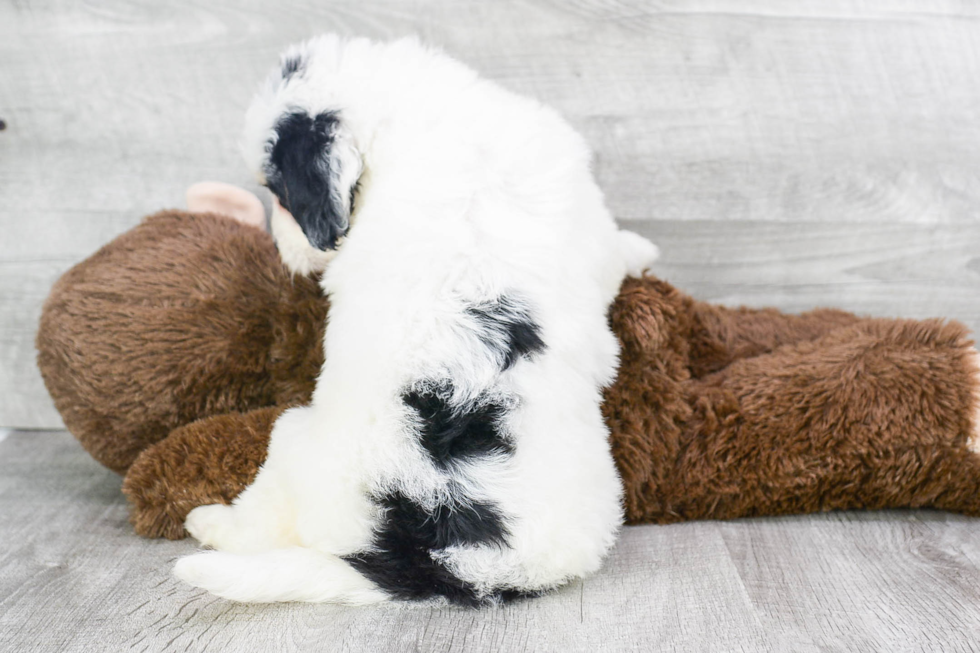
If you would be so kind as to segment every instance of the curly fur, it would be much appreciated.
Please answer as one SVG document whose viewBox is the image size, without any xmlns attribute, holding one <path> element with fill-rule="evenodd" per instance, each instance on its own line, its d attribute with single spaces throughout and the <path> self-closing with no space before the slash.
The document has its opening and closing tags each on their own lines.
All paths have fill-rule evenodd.
<svg viewBox="0 0 980 653">
<path fill-rule="evenodd" d="M 316 600 L 359 603 L 386 599 L 439 600 L 475 606 L 547 590 L 597 570 L 622 522 L 621 491 L 600 409 L 601 390 L 614 380 L 618 347 L 605 316 L 624 276 L 652 262 L 657 249 L 638 236 L 620 234 L 591 175 L 589 151 L 580 136 L 552 110 L 507 92 L 447 57 L 410 39 L 385 44 L 324 36 L 287 53 L 286 62 L 252 103 L 246 131 L 246 152 L 260 152 L 255 170 L 298 224 L 312 249 L 337 250 L 320 283 L 332 303 L 323 364 L 310 405 L 283 412 L 273 428 L 266 460 L 252 483 L 232 503 L 199 507 L 188 514 L 185 527 L 198 540 L 219 551 L 178 560 L 177 576 L 219 595 L 241 601 Z"/>
</svg>

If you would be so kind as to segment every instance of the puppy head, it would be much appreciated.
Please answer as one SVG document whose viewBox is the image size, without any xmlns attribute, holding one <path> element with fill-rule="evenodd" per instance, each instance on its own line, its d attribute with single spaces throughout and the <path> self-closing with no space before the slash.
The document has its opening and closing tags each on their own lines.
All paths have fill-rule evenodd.
<svg viewBox="0 0 980 653">
<path fill-rule="evenodd" d="M 279 203 L 296 221 L 311 246 L 320 251 L 334 250 L 349 228 L 355 188 L 362 169 L 362 160 L 351 135 L 344 127 L 337 112 L 325 111 L 313 115 L 302 109 L 292 109 L 282 114 L 276 122 L 266 147 L 267 157 L 262 165 L 265 184 L 275 195 Z"/>
</svg>

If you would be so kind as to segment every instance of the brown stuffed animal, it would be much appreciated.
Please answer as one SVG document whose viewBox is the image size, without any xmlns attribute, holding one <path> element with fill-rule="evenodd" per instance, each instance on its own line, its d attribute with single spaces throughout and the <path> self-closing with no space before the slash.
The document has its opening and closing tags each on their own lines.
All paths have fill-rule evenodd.
<svg viewBox="0 0 980 653">
<path fill-rule="evenodd" d="M 851 508 L 933 507 L 980 516 L 980 361 L 965 327 L 955 322 L 865 319 L 831 309 L 792 316 L 770 309 L 731 309 L 695 301 L 659 279 L 626 279 L 609 317 L 623 347 L 618 381 L 605 392 L 604 414 L 611 429 L 612 449 L 625 486 L 625 506 L 628 523 L 799 513 Z M 126 475 L 123 489 L 132 504 L 135 530 L 144 536 L 184 537 L 183 518 L 197 505 L 231 501 L 253 478 L 263 460 L 273 422 L 285 407 L 309 402 L 322 357 L 321 341 L 328 308 L 314 279 L 290 276 L 281 265 L 272 239 L 263 230 L 214 214 L 167 211 L 152 216 L 66 273 L 54 287 L 43 311 L 37 342 L 39 369 L 67 427 L 99 462 Z"/>
</svg>

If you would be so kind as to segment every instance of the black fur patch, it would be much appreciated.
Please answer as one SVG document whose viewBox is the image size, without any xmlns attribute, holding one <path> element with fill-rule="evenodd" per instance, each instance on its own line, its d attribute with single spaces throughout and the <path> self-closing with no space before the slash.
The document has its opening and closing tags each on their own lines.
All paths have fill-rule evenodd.
<svg viewBox="0 0 980 653">
<path fill-rule="evenodd" d="M 474 305 L 468 308 L 467 312 L 474 317 L 485 333 L 483 340 L 490 347 L 498 351 L 503 361 L 502 368 L 506 370 L 515 364 L 520 357 L 527 357 L 544 350 L 545 344 L 540 335 L 540 327 L 531 318 L 526 308 L 509 296 L 503 295 L 495 300 Z"/>
<path fill-rule="evenodd" d="M 271 150 L 270 161 L 266 171 L 266 184 L 278 198 L 280 203 L 296 220 L 311 244 L 321 250 L 334 249 L 338 239 L 344 235 L 349 225 L 346 212 L 343 207 L 336 206 L 331 197 L 331 184 L 328 153 L 339 118 L 334 112 L 324 112 L 312 117 L 305 112 L 297 111 L 283 116 L 274 127 L 278 137 Z"/>
<path fill-rule="evenodd" d="M 281 68 L 281 76 L 284 81 L 290 79 L 295 74 L 302 71 L 305 67 L 305 61 L 300 55 L 294 55 L 284 59 Z"/>
<path fill-rule="evenodd" d="M 395 492 L 376 499 L 385 512 L 375 537 L 372 551 L 355 554 L 344 558 L 352 567 L 394 598 L 405 600 L 423 600 L 436 597 L 444 597 L 454 604 L 472 607 L 518 597 L 521 593 L 514 590 L 505 590 L 494 596 L 480 598 L 474 587 L 458 578 L 432 557 L 431 553 L 454 545 L 503 544 L 507 533 L 502 517 L 494 505 L 477 502 L 453 508 L 441 506 L 432 514 L 401 493 Z"/>
<path fill-rule="evenodd" d="M 491 400 L 479 400 L 469 405 L 455 406 L 451 404 L 452 386 L 447 382 L 411 389 L 403 393 L 402 399 L 406 405 L 415 410 L 420 421 L 419 438 L 420 443 L 438 465 L 445 466 L 454 459 L 497 453 L 512 454 L 513 446 L 501 431 L 501 421 L 507 412 L 507 406 L 500 402 Z"/>
</svg>

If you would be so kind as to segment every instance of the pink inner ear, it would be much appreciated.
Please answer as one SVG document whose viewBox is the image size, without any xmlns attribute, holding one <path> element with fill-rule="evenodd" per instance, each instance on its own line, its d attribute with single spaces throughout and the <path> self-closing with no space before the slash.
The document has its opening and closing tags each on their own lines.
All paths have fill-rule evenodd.
<svg viewBox="0 0 980 653">
<path fill-rule="evenodd" d="M 252 193 L 242 188 L 221 182 L 206 181 L 197 183 L 188 188 L 186 195 L 188 210 L 192 212 L 210 212 L 225 215 L 245 224 L 251 225 L 262 229 L 266 229 L 266 219 L 264 207 L 258 197 Z"/>
</svg>

